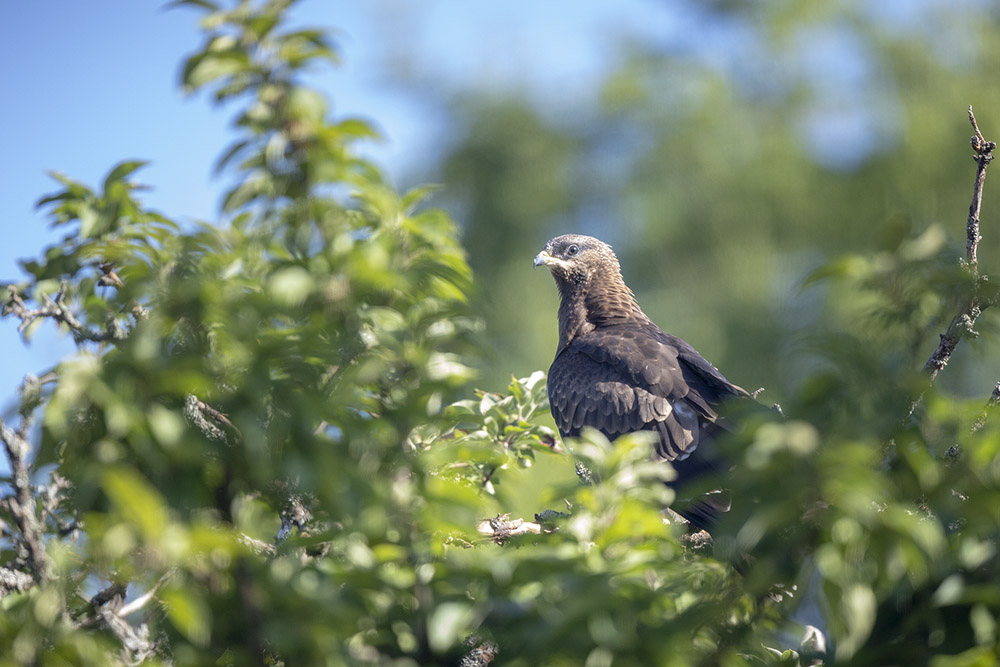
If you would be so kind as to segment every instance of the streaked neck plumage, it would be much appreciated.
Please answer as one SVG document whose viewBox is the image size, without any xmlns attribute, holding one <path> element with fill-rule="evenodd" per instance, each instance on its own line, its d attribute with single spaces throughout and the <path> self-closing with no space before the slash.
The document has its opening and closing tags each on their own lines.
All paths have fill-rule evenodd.
<svg viewBox="0 0 1000 667">
<path fill-rule="evenodd" d="M 627 287 L 617 267 L 603 266 L 589 275 L 575 274 L 556 281 L 561 297 L 559 309 L 559 350 L 564 349 L 575 337 L 598 328 L 635 321 L 649 321 L 638 305 L 631 290 Z"/>
</svg>

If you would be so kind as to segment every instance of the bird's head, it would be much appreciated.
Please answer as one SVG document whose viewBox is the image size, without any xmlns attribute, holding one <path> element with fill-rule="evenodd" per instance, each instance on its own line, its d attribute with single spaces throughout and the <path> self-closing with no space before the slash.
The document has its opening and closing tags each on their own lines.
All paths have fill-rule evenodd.
<svg viewBox="0 0 1000 667">
<path fill-rule="evenodd" d="M 648 321 L 622 277 L 619 262 L 610 246 L 595 238 L 582 235 L 564 235 L 551 239 L 534 259 L 534 266 L 546 265 L 554 278 L 560 293 L 559 324 L 561 350 L 575 336 L 589 328 L 637 320 Z"/>
<path fill-rule="evenodd" d="M 534 257 L 534 267 L 543 266 L 548 267 L 560 288 L 583 287 L 603 278 L 620 279 L 620 267 L 617 259 L 610 246 L 595 238 L 588 236 L 571 234 L 556 237 L 547 242 L 541 252 Z"/>
</svg>

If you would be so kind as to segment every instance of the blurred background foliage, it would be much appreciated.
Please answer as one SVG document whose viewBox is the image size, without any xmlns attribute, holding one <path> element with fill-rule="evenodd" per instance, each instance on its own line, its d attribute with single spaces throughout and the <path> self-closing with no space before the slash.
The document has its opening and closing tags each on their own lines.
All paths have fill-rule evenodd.
<svg viewBox="0 0 1000 667">
<path fill-rule="evenodd" d="M 960 263 L 972 178 L 966 107 L 973 103 L 987 139 L 1000 125 L 1000 91 L 988 84 L 999 67 L 998 8 L 993 2 L 675 2 L 691 26 L 688 38 L 660 42 L 646 34 L 618 34 L 618 61 L 590 100 L 507 88 L 436 86 L 433 73 L 401 68 L 397 83 L 446 113 L 447 134 L 415 177 L 444 184 L 428 205 L 429 187 L 399 192 L 363 154 L 363 142 L 378 135 L 368 121 L 330 114 L 326 92 L 309 87 L 314 67 L 340 58 L 327 33 L 286 24 L 291 1 L 226 5 L 189 0 L 177 4 L 201 8 L 205 43 L 183 66 L 183 85 L 234 108 L 236 140 L 221 162 L 233 179 L 217 225 L 182 226 L 142 206 L 137 161 L 122 162 L 94 189 L 64 176 L 42 205 L 68 236 L 25 266 L 16 295 L 39 308 L 55 293 L 80 321 L 61 320 L 81 346 L 49 376 L 25 382 L 20 417 L 43 406 L 32 465 L 47 556 L 32 561 L 23 505 L 4 498 L 2 567 L 32 574 L 34 585 L 3 589 L 0 664 L 106 664 L 110 661 L 191 664 L 448 664 L 500 649 L 499 665 L 797 664 L 798 626 L 807 619 L 826 629 L 838 664 L 995 665 L 1000 613 L 996 545 L 1000 516 L 1000 431 L 992 419 L 972 430 L 999 372 L 992 309 L 931 388 L 919 370 L 969 292 Z M 545 239 L 573 230 L 612 242 L 644 310 L 665 329 L 688 340 L 740 385 L 767 388 L 760 401 L 782 403 L 788 420 L 755 416 L 723 448 L 738 470 L 725 482 L 738 500 L 707 553 L 661 519 L 671 468 L 650 463 L 639 436 L 609 443 L 592 433 L 566 451 L 554 441 L 540 374 L 555 353 L 557 295 L 549 277 L 528 266 Z M 481 519 L 508 511 L 525 518 L 547 508 L 541 531 L 496 545 L 475 530 Z M 987 177 L 980 262 L 988 275 L 1000 256 L 996 190 Z M 133 604 L 148 592 L 154 598 L 121 617 L 108 603 Z M 573 463 L 584 463 L 598 484 L 579 484 Z M 102 263 L 111 262 L 123 285 L 109 287 Z"/>
<path fill-rule="evenodd" d="M 822 338 L 836 332 L 901 325 L 909 338 L 899 362 L 918 367 L 936 343 L 936 334 L 953 314 L 946 290 L 911 289 L 903 295 L 888 284 L 906 270 L 941 287 L 952 283 L 962 249 L 973 167 L 965 137 L 971 134 L 965 111 L 972 103 L 988 128 L 994 118 L 999 92 L 986 84 L 1000 57 L 991 38 L 999 10 L 993 2 L 843 3 L 676 3 L 704 40 L 658 40 L 648 35 L 621 36 L 618 64 L 592 98 L 511 90 L 433 89 L 431 74 L 419 79 L 420 95 L 441 94 L 453 120 L 439 178 L 445 183 L 444 206 L 460 221 L 479 289 L 493 360 L 486 368 L 486 384 L 502 382 L 512 363 L 525 371 L 547 365 L 555 344 L 555 292 L 544 277 L 527 270 L 528 261 L 548 238 L 571 231 L 593 234 L 613 244 L 641 305 L 663 328 L 690 341 L 740 385 L 767 387 L 766 400 L 780 401 L 796 391 L 825 353 Z M 967 395 L 986 396 L 997 374 L 961 349 L 944 382 Z M 985 273 L 1000 250 L 1000 238 L 985 225 L 981 247 Z M 860 279 L 884 282 L 886 299 L 874 304 L 857 294 Z M 984 203 L 987 221 L 1000 198 L 987 187 Z M 822 266 L 841 281 L 806 281 Z M 997 348 L 983 341 L 986 355 Z"/>
</svg>

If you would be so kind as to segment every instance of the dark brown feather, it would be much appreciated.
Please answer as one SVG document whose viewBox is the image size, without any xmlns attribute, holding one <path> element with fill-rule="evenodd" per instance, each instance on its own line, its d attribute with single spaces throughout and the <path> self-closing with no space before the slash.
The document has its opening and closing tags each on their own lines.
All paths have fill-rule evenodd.
<svg viewBox="0 0 1000 667">
<path fill-rule="evenodd" d="M 724 426 L 716 409 L 728 399 L 750 397 L 746 391 L 730 382 L 685 341 L 662 331 L 643 313 L 622 278 L 618 261 L 610 247 L 595 238 L 568 234 L 550 240 L 535 259 L 535 265 L 547 265 L 557 282 L 561 299 L 559 311 L 559 346 L 548 375 L 548 391 L 552 414 L 563 438 L 577 435 L 587 426 L 595 428 L 611 439 L 629 432 L 652 431 L 659 437 L 653 454 L 656 459 L 674 462 L 680 476 L 679 483 L 717 465 L 710 453 L 698 449 Z M 722 508 L 718 498 L 701 498 L 681 512 L 702 528 Z"/>
</svg>

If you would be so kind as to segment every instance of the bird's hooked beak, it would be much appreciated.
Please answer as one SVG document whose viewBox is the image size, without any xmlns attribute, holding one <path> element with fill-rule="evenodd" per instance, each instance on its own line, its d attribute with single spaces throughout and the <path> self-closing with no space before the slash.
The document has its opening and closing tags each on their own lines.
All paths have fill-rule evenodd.
<svg viewBox="0 0 1000 667">
<path fill-rule="evenodd" d="M 551 254 L 547 250 L 543 250 L 535 256 L 533 263 L 533 267 L 543 266 L 547 266 L 554 275 L 560 275 L 570 271 L 572 267 L 571 263 L 565 260 Z"/>
<path fill-rule="evenodd" d="M 536 268 L 540 266 L 547 265 L 557 262 L 557 258 L 550 255 L 547 250 L 543 250 L 535 256 L 533 263 L 533 267 Z"/>
</svg>

